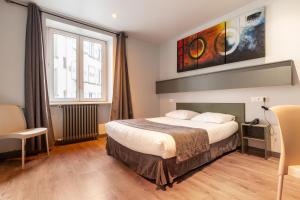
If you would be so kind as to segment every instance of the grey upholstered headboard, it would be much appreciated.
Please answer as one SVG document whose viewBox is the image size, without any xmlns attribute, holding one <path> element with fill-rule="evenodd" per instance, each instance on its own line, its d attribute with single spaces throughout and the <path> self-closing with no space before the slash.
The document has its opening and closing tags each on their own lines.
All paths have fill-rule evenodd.
<svg viewBox="0 0 300 200">
<path fill-rule="evenodd" d="M 195 111 L 200 113 L 207 112 L 216 112 L 234 115 L 236 117 L 236 121 L 239 123 L 239 127 L 241 123 L 245 122 L 245 104 L 243 103 L 176 103 L 176 109 L 190 110 Z"/>
</svg>

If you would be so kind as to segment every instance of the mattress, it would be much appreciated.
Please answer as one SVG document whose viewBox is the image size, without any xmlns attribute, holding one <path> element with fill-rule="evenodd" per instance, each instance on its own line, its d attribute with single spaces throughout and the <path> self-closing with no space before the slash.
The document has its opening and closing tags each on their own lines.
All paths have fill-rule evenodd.
<svg viewBox="0 0 300 200">
<path fill-rule="evenodd" d="M 121 124 L 112 120 L 105 125 L 107 134 L 116 141 L 122 145 L 130 149 L 141 153 L 154 155 L 159 156 L 165 159 L 175 157 L 176 155 L 176 145 L 174 140 L 172 136 L 164 133 L 136 128 Z M 156 118 L 148 118 L 147 120 L 159 123 L 179 126 L 183 126 L 195 128 L 201 128 L 206 130 L 208 134 L 210 144 L 218 142 L 229 137 L 235 133 L 238 129 L 238 122 L 232 121 L 222 124 L 209 123 L 187 120 L 176 119 L 167 117 L 158 117 Z"/>
</svg>

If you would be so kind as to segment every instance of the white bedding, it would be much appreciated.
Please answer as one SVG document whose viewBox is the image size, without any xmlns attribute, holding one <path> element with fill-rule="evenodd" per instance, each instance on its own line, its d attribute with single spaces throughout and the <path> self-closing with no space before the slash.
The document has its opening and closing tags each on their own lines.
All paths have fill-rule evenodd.
<svg viewBox="0 0 300 200">
<path fill-rule="evenodd" d="M 146 130 L 128 126 L 121 124 L 117 122 L 111 121 L 105 125 L 107 134 L 116 141 L 122 145 L 137 152 L 159 156 L 165 159 L 173 157 L 176 155 L 176 145 L 173 137 L 167 134 L 159 132 Z M 232 121 L 222 124 L 209 123 L 187 120 L 176 119 L 167 117 L 158 117 L 156 118 L 150 118 L 146 119 L 154 122 L 172 125 L 183 126 L 195 128 L 202 128 L 207 130 L 208 135 L 210 144 L 220 141 L 230 136 L 235 133 L 238 129 L 238 122 Z"/>
</svg>

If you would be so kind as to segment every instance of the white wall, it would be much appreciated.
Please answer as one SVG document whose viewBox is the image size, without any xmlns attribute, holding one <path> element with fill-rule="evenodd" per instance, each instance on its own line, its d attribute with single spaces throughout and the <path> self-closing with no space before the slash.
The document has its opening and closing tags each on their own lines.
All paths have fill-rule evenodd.
<svg viewBox="0 0 300 200">
<path fill-rule="evenodd" d="M 133 38 L 129 36 L 127 40 L 127 54 L 129 73 L 129 79 L 131 87 L 132 100 L 133 106 L 134 117 L 137 118 L 154 117 L 159 115 L 159 96 L 155 94 L 155 81 L 158 80 L 159 62 L 159 47 L 150 43 L 141 41 Z M 52 106 L 51 109 L 54 130 L 56 139 L 62 137 L 63 124 L 62 123 L 63 120 L 62 109 L 57 106 Z M 109 121 L 110 111 L 110 104 L 99 105 L 99 111 L 98 113 L 99 123 L 105 123 Z"/>
<path fill-rule="evenodd" d="M 129 77 L 131 86 L 132 99 L 134 115 L 135 118 L 154 117 L 159 115 L 159 96 L 155 94 L 155 81 L 158 80 L 159 64 L 159 47 L 153 44 L 145 42 L 129 37 L 127 40 L 127 49 L 129 73 Z"/>
<path fill-rule="evenodd" d="M 4 1 L 0 1 L 0 87 L 0 103 L 9 103 L 24 106 L 24 66 L 26 25 L 27 11 L 22 7 L 17 6 L 5 3 Z M 128 61 L 134 113 L 135 117 L 150 117 L 159 115 L 159 99 L 154 90 L 155 86 L 155 82 L 158 78 L 159 54 L 159 47 L 149 43 L 134 39 L 129 36 L 127 43 L 128 51 Z M 61 110 L 56 107 L 52 107 L 51 109 L 55 133 L 58 136 L 61 132 L 61 115 L 62 117 Z M 0 141 L 0 153 L 18 149 L 20 145 L 17 141 L 12 140 L 8 141 Z M 102 123 L 108 121 L 110 112 L 110 105 L 100 105 L 99 122 Z"/>
<path fill-rule="evenodd" d="M 26 17 L 27 13 L 26 10 L 21 7 L 16 7 L 9 5 L 3 1 L 0 1 L 0 68 L 0 103 L 9 103 L 21 105 L 24 105 L 24 56 L 26 24 Z M 0 143 L 0 152 L 14 150 L 16 146 L 20 145 L 19 141 L 13 140 L 2 140 Z"/>
<path fill-rule="evenodd" d="M 260 0 L 220 18 L 198 27 L 168 41 L 161 45 L 160 50 L 160 80 L 180 77 L 208 72 L 240 67 L 247 66 L 254 64 L 291 59 L 295 60 L 296 72 L 300 73 L 300 41 L 298 38 L 300 34 L 300 0 L 274 0 L 266 1 Z M 177 55 L 176 48 L 177 40 L 223 21 L 239 15 L 246 11 L 263 6 L 266 5 L 266 56 L 265 58 L 213 67 L 181 73 L 176 72 L 177 61 L 176 57 Z M 281 104 L 300 104 L 300 88 L 299 81 L 297 80 L 294 86 L 267 87 L 261 88 L 239 89 L 205 91 L 182 93 L 160 95 L 160 114 L 162 115 L 170 110 L 175 109 L 175 103 L 170 103 L 168 99 L 173 99 L 177 102 L 242 102 L 246 104 L 246 120 L 251 120 L 257 117 L 263 119 L 264 117 L 259 103 L 254 103 L 249 99 L 253 96 L 265 96 L 269 97 L 268 105 L 271 106 Z M 267 118 L 272 122 L 275 132 L 272 137 L 272 150 L 280 153 L 280 138 L 278 132 L 278 127 L 272 113 L 267 113 Z M 251 144 L 254 146 L 260 146 L 257 144 Z"/>
</svg>

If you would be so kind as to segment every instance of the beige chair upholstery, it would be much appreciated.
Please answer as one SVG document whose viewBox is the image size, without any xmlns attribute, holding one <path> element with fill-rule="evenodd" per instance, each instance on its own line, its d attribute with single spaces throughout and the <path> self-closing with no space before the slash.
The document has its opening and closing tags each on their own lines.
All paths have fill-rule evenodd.
<svg viewBox="0 0 300 200">
<path fill-rule="evenodd" d="M 12 105 L 0 105 L 0 135 L 3 135 L 7 133 L 15 132 L 23 130 L 27 129 L 26 128 L 26 122 L 23 114 L 21 109 L 19 107 Z"/>
<path fill-rule="evenodd" d="M 277 118 L 279 124 L 281 136 L 281 155 L 279 165 L 279 169 L 278 173 L 279 177 L 278 185 L 277 200 L 280 200 L 282 196 L 282 192 L 284 175 L 289 175 L 300 178 L 300 105 L 287 105 L 285 106 L 276 106 L 271 109 L 274 113 Z"/>
<path fill-rule="evenodd" d="M 22 141 L 22 168 L 26 167 L 25 166 L 25 147 L 26 139 L 34 137 L 45 134 L 48 156 L 49 154 L 48 139 L 47 128 L 42 128 L 26 129 L 26 123 L 24 115 L 22 109 L 15 105 L 0 105 L 0 139 L 6 139 L 10 138 L 21 139 Z"/>
</svg>

